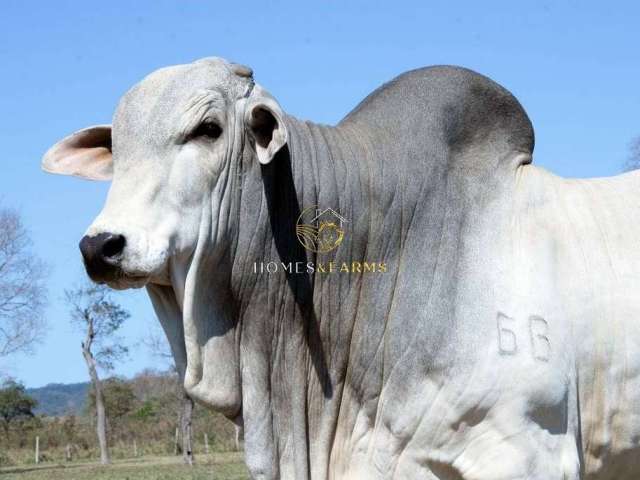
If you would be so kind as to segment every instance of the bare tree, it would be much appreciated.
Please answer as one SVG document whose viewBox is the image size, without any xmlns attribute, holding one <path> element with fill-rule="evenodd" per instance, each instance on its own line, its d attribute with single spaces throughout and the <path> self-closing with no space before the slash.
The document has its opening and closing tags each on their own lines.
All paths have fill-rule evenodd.
<svg viewBox="0 0 640 480">
<path fill-rule="evenodd" d="M 101 463 L 106 465 L 110 462 L 107 438 L 107 419 L 105 411 L 104 393 L 98 371 L 98 366 L 105 370 L 112 370 L 115 362 L 127 355 L 128 349 L 120 343 L 121 339 L 116 334 L 130 314 L 119 305 L 111 299 L 108 288 L 101 285 L 90 284 L 84 287 L 65 292 L 67 302 L 70 307 L 73 322 L 85 332 L 85 339 L 81 342 L 83 356 L 86 362 L 95 395 L 96 421 L 96 429 L 101 455 Z"/>
<path fill-rule="evenodd" d="M 630 144 L 630 151 L 629 156 L 625 164 L 624 170 L 627 171 L 638 169 L 640 168 L 640 136 L 633 140 Z"/>
<path fill-rule="evenodd" d="M 182 411 L 180 417 L 182 436 L 182 444 L 183 462 L 188 465 L 193 465 L 194 461 L 193 444 L 193 433 L 192 422 L 194 406 L 193 400 L 183 391 Z"/>
<path fill-rule="evenodd" d="M 18 352 L 29 352 L 45 332 L 43 313 L 47 298 L 45 283 L 47 270 L 46 265 L 31 252 L 31 240 L 17 212 L 5 208 L 0 210 L 0 358 Z"/>
<path fill-rule="evenodd" d="M 167 339 L 163 331 L 159 328 L 158 321 L 155 319 L 152 323 L 150 320 L 150 325 L 144 337 L 139 342 L 146 347 L 152 356 L 162 361 L 164 365 L 163 368 L 170 368 L 177 372 L 177 367 Z"/>
<path fill-rule="evenodd" d="M 184 464 L 193 465 L 195 460 L 193 449 L 193 432 L 192 423 L 194 407 L 194 401 L 186 393 L 182 384 L 184 377 L 184 372 L 178 372 L 178 368 L 171 352 L 170 347 L 164 334 L 156 327 L 150 331 L 147 337 L 142 340 L 142 343 L 146 345 L 154 356 L 165 361 L 171 361 L 174 369 L 178 374 L 180 381 L 180 393 L 182 397 L 181 408 L 178 414 L 178 419 L 182 436 L 182 451 Z"/>
</svg>

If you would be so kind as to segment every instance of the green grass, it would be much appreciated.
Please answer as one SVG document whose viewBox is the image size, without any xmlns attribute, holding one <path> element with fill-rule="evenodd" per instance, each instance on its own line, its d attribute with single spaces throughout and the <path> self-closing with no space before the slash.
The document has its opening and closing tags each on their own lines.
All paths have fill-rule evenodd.
<svg viewBox="0 0 640 480">
<path fill-rule="evenodd" d="M 250 478 L 244 465 L 241 453 L 233 452 L 196 456 L 196 465 L 192 467 L 184 466 L 180 457 L 146 457 L 138 459 L 119 460 L 108 466 L 101 466 L 95 463 L 74 463 L 58 464 L 54 463 L 17 467 L 8 467 L 0 469 L 0 479 L 5 480 L 246 480 Z"/>
</svg>

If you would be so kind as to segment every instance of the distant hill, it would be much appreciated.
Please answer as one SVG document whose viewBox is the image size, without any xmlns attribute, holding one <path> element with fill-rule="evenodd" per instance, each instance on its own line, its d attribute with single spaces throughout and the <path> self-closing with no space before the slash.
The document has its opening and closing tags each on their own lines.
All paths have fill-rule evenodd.
<svg viewBox="0 0 640 480">
<path fill-rule="evenodd" d="M 82 413 L 85 406 L 88 391 L 90 384 L 86 381 L 85 383 L 65 384 L 57 384 L 53 383 L 39 388 L 31 388 L 26 390 L 28 394 L 38 401 L 38 405 L 34 413 L 52 416 L 56 416 Z"/>
</svg>

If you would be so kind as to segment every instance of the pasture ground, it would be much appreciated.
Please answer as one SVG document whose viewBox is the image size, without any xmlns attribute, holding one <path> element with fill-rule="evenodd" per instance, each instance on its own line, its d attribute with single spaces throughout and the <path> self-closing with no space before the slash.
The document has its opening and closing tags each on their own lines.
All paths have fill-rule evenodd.
<svg viewBox="0 0 640 480">
<path fill-rule="evenodd" d="M 202 454 L 196 456 L 196 465 L 189 467 L 182 463 L 182 458 L 178 456 L 162 457 L 144 457 L 136 459 L 116 460 L 109 466 L 102 466 L 96 463 L 46 463 L 38 465 L 7 467 L 0 469 L 0 477 L 4 480 L 248 480 L 249 476 L 243 461 L 242 453 L 234 452 L 224 453 Z"/>
</svg>

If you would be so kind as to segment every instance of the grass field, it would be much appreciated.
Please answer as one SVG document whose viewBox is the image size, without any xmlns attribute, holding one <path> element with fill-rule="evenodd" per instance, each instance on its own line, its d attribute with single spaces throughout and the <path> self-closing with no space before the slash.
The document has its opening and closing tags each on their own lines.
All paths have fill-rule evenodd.
<svg viewBox="0 0 640 480">
<path fill-rule="evenodd" d="M 249 478 L 241 453 L 234 452 L 196 456 L 196 466 L 189 467 L 182 464 L 181 457 L 176 456 L 168 457 L 146 457 L 134 460 L 119 460 L 108 466 L 101 466 L 95 463 L 83 463 L 57 464 L 53 463 L 20 467 L 8 467 L 0 469 L 0 479 L 5 480 L 245 480 Z"/>
</svg>

